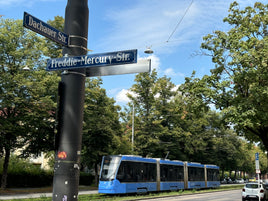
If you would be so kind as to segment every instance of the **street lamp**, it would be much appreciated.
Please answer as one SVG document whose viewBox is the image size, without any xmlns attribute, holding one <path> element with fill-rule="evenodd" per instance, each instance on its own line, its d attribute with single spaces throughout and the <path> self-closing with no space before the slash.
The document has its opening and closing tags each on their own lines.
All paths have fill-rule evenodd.
<svg viewBox="0 0 268 201">
<path fill-rule="evenodd" d="M 27 65 L 22 69 L 25 71 L 30 71 L 30 69 Z"/>
<path fill-rule="evenodd" d="M 147 47 L 147 48 L 144 52 L 144 53 L 149 54 L 153 54 L 153 50 L 149 47 Z"/>
</svg>

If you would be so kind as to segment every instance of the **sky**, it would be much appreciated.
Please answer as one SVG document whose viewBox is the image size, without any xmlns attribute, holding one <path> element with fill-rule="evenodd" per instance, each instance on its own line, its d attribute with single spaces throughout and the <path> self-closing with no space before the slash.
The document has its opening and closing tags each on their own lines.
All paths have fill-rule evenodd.
<svg viewBox="0 0 268 201">
<path fill-rule="evenodd" d="M 232 27 L 223 22 L 223 18 L 228 16 L 228 9 L 233 0 L 124 0 L 88 0 L 89 14 L 88 39 L 88 49 L 94 50 L 90 54 L 94 54 L 134 49 L 138 49 L 138 58 L 150 58 L 152 62 L 152 68 L 156 69 L 159 77 L 165 76 L 170 77 L 172 82 L 176 85 L 184 83 L 185 77 L 190 77 L 194 70 L 196 73 L 196 77 L 202 77 L 207 74 L 210 74 L 210 70 L 214 67 L 210 57 L 197 55 L 195 53 L 199 51 L 202 42 L 202 38 L 216 30 L 227 31 Z M 65 8 L 68 0 L 0 0 L 0 14 L 2 18 L 23 19 L 23 12 L 26 12 L 43 21 L 53 20 L 55 15 L 65 17 Z M 135 74 L 126 74 L 122 75 L 102 76 L 103 82 L 102 87 L 107 90 L 107 95 L 115 99 L 117 104 L 124 106 L 128 101 L 126 94 L 133 84 L 135 84 Z M 247 6 L 253 6 L 256 0 L 237 0 L 241 9 Z M 148 46 L 155 52 L 150 55 L 143 53 Z M 266 0 L 259 0 L 264 4 Z"/>
</svg>

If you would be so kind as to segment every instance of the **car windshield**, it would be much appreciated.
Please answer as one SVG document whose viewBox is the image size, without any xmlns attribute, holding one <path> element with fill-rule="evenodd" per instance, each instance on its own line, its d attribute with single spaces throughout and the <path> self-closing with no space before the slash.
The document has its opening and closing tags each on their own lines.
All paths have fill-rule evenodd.
<svg viewBox="0 0 268 201">
<path fill-rule="evenodd" d="M 256 188 L 258 188 L 258 184 L 246 184 L 246 188 L 258 189 Z M 261 185 L 260 186 L 261 188 Z"/>
<path fill-rule="evenodd" d="M 106 156 L 103 158 L 102 165 L 102 166 L 100 178 L 101 181 L 110 181 L 114 179 L 115 177 L 116 171 L 119 165 L 121 157 L 117 156 Z"/>
</svg>

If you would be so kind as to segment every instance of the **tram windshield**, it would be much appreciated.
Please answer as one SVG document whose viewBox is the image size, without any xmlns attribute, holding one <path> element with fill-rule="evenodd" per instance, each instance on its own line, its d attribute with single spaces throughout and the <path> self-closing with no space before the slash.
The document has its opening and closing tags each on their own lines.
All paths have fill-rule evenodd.
<svg viewBox="0 0 268 201">
<path fill-rule="evenodd" d="M 120 162 L 121 157 L 117 156 L 105 156 L 102 163 L 102 168 L 100 178 L 101 181 L 110 181 L 114 179 L 115 177 L 116 172 Z"/>
</svg>

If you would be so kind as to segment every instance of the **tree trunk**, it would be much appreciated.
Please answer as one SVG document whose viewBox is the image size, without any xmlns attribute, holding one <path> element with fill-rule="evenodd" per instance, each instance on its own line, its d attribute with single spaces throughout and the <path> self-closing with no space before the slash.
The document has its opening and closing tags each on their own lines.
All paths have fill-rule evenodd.
<svg viewBox="0 0 268 201">
<path fill-rule="evenodd" d="M 224 168 L 221 169 L 222 171 L 221 175 L 223 176 L 221 176 L 223 180 L 225 176 L 224 173 Z"/>
<path fill-rule="evenodd" d="M 262 141 L 266 151 L 268 152 L 268 131 L 264 131 L 261 136 L 262 137 L 260 137 Z M 267 153 L 267 157 L 268 159 L 268 155 Z"/>
<path fill-rule="evenodd" d="M 98 185 L 98 167 L 97 163 L 94 164 L 95 174 L 95 185 Z"/>
<path fill-rule="evenodd" d="M 1 181 L 1 189 L 5 189 L 7 184 L 7 175 L 9 163 L 10 157 L 10 148 L 6 148 L 5 151 L 5 155 L 3 167 L 3 171 Z"/>
</svg>

